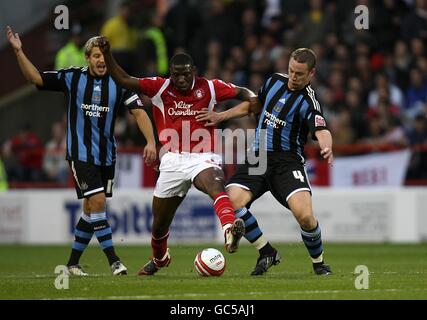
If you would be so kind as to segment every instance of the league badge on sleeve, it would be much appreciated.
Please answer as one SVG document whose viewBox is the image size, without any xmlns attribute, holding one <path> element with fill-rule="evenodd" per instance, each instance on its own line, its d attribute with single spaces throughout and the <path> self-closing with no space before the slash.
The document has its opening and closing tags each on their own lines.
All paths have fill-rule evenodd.
<svg viewBox="0 0 427 320">
<path fill-rule="evenodd" d="M 326 127 L 326 123 L 325 119 L 321 116 L 319 115 L 315 115 L 315 127 Z"/>
</svg>

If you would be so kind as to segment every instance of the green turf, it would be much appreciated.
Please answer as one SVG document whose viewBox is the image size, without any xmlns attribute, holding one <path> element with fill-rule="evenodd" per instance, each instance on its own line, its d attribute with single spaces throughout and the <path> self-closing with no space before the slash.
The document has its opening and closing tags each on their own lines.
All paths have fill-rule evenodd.
<svg viewBox="0 0 427 320">
<path fill-rule="evenodd" d="M 267 274 L 256 278 L 249 275 L 255 263 L 257 252 L 253 247 L 243 245 L 236 254 L 225 254 L 227 261 L 227 268 L 223 276 L 206 278 L 198 276 L 193 267 L 193 261 L 196 253 L 201 249 L 208 247 L 215 247 L 223 252 L 222 247 L 215 245 L 171 246 L 172 263 L 169 267 L 161 270 L 153 277 L 137 277 L 136 273 L 140 266 L 146 262 L 150 254 L 150 248 L 146 246 L 117 246 L 117 252 L 130 271 L 128 276 L 112 277 L 105 257 L 97 246 L 90 246 L 82 258 L 81 263 L 92 276 L 84 278 L 70 278 L 68 290 L 57 290 L 54 285 L 56 275 L 54 272 L 55 266 L 66 262 L 69 252 L 69 246 L 0 246 L 0 299 L 160 299 L 171 300 L 212 299 L 216 300 L 245 299 L 253 300 L 260 299 L 427 299 L 427 245 L 417 245 L 367 244 L 339 244 L 327 243 L 326 248 L 326 259 L 334 271 L 333 276 L 319 277 L 313 274 L 310 261 L 302 243 L 276 245 L 284 259 L 281 264 L 271 268 Z M 359 290 L 355 288 L 355 269 L 356 265 L 366 265 L 370 271 L 368 290 Z"/>
</svg>

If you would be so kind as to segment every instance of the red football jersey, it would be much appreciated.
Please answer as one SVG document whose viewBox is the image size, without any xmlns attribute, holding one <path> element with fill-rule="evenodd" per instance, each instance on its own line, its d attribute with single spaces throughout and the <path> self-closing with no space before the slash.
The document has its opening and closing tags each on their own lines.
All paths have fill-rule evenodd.
<svg viewBox="0 0 427 320">
<path fill-rule="evenodd" d="M 141 93 L 151 98 L 153 105 L 153 113 L 160 141 L 164 145 L 169 144 L 170 151 L 199 152 L 205 152 L 214 151 L 214 145 L 215 141 L 214 132 L 215 127 L 205 127 L 203 122 L 198 122 L 195 118 L 201 109 L 206 108 L 210 110 L 214 110 L 216 104 L 224 100 L 235 98 L 236 94 L 235 86 L 230 83 L 226 83 L 219 79 L 210 80 L 200 77 L 195 77 L 191 90 L 185 95 L 181 94 L 172 84 L 171 79 L 167 79 L 159 77 L 139 78 Z"/>
</svg>

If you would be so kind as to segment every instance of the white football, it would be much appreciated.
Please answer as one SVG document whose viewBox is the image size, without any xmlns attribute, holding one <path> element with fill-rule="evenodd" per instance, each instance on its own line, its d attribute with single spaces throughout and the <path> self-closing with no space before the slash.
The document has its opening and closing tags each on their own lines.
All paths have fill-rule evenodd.
<svg viewBox="0 0 427 320">
<path fill-rule="evenodd" d="M 224 273 L 226 265 L 226 261 L 224 255 L 218 250 L 213 248 L 209 248 L 203 250 L 196 255 L 194 262 L 195 268 L 199 275 L 204 276 L 220 276 Z"/>
</svg>

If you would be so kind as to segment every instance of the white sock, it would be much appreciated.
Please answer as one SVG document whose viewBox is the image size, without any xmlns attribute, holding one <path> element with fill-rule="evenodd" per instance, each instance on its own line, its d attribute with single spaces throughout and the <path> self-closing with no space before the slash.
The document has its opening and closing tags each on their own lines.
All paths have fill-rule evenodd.
<svg viewBox="0 0 427 320">
<path fill-rule="evenodd" d="M 232 224 L 229 223 L 222 226 L 222 227 L 224 234 L 227 229 L 232 227 Z"/>
<path fill-rule="evenodd" d="M 319 257 L 315 258 L 311 258 L 313 263 L 321 263 L 323 260 L 323 252 Z"/>
<path fill-rule="evenodd" d="M 253 241 L 253 244 L 257 250 L 259 250 L 267 244 L 267 242 L 263 236 L 259 237 L 254 243 Z"/>
</svg>

